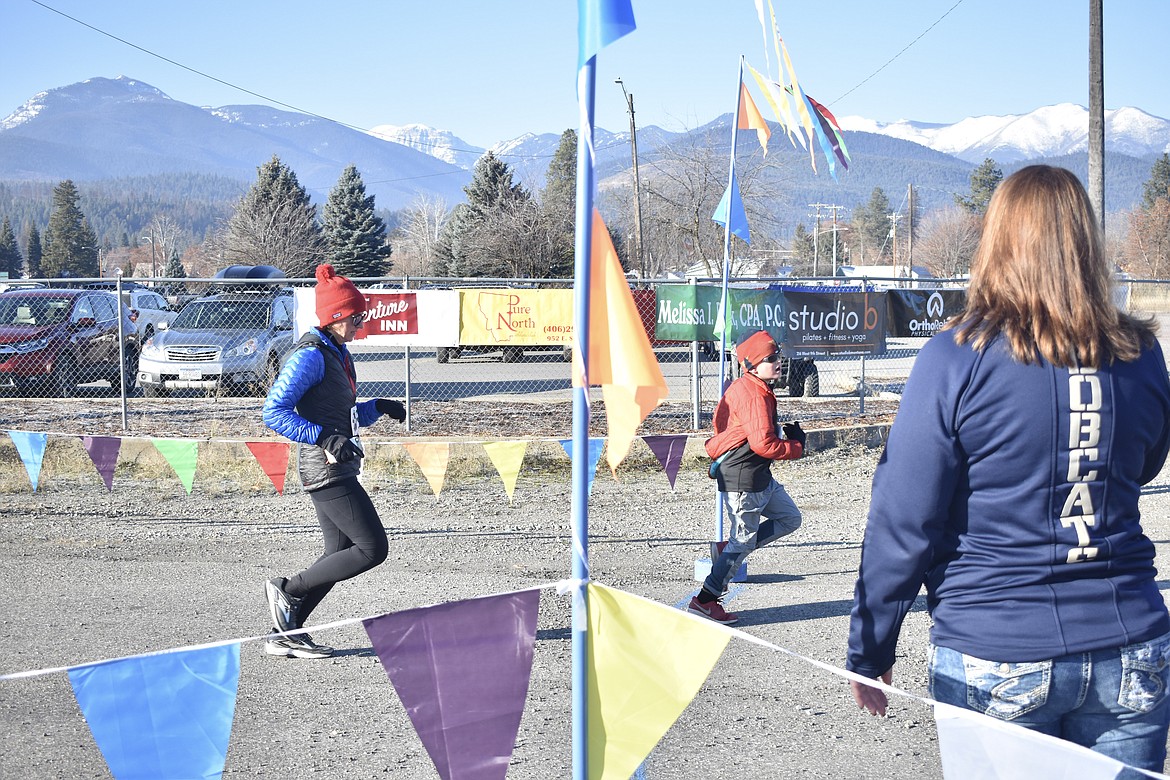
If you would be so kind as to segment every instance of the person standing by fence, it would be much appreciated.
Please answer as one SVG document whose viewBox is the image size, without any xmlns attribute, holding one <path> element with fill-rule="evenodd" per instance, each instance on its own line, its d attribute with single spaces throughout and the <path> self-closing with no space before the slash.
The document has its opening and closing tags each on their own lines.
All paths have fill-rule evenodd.
<svg viewBox="0 0 1170 780">
<path fill-rule="evenodd" d="M 278 577 L 266 581 L 264 590 L 275 632 L 264 645 L 267 654 L 316 659 L 332 655 L 334 649 L 318 644 L 306 633 L 284 635 L 299 628 L 336 583 L 356 576 L 384 562 L 388 552 L 388 539 L 373 503 L 357 479 L 364 454 L 358 431 L 386 414 L 402 422 L 406 416 L 403 404 L 386 398 L 357 402 L 356 372 L 347 346 L 363 323 L 367 300 L 349 280 L 336 274 L 332 266 L 324 263 L 316 269 L 315 305 L 320 327 L 310 330 L 298 342 L 272 386 L 264 405 L 261 419 L 268 427 L 298 443 L 299 476 L 313 503 L 324 536 L 325 552 L 310 567 L 290 578 Z"/>
<path fill-rule="evenodd" d="M 1170 447 L 1170 382 L 1152 324 L 1120 312 L 1111 299 L 1112 271 L 1087 193 L 1072 172 L 1047 166 L 1027 166 L 1003 181 L 990 200 L 964 312 L 924 346 L 915 364 L 875 475 L 850 625 L 847 669 L 890 682 L 900 626 L 923 584 L 932 620 L 929 683 L 932 698 L 1077 743 L 1138 768 L 1163 771 L 1170 707 L 1170 620 L 1156 578 L 1154 544 L 1142 532 L 1139 509 L 1140 489 L 1160 472 Z M 885 714 L 888 699 L 879 688 L 851 681 L 855 701 L 872 714 Z"/>
</svg>

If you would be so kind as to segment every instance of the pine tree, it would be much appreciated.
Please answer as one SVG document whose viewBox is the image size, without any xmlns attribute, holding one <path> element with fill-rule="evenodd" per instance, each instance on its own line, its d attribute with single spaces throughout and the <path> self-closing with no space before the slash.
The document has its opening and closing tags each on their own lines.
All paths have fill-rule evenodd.
<svg viewBox="0 0 1170 780">
<path fill-rule="evenodd" d="M 165 267 L 163 275 L 170 279 L 182 279 L 187 278 L 187 274 L 177 250 L 173 249 Z M 179 295 L 186 294 L 186 286 L 181 282 L 174 282 L 169 285 L 169 294 L 174 295 Z"/>
<path fill-rule="evenodd" d="M 794 231 L 790 247 L 792 259 L 792 264 L 797 274 L 811 274 L 817 254 L 817 248 L 814 244 L 814 239 L 812 234 L 808 232 L 803 223 L 799 223 Z"/>
<path fill-rule="evenodd" d="M 853 221 L 854 242 L 860 242 L 866 259 L 871 265 L 880 262 L 881 258 L 889 256 L 891 248 L 887 241 L 890 231 L 890 206 L 888 198 L 880 187 L 875 187 L 866 206 L 855 209 Z"/>
<path fill-rule="evenodd" d="M 969 197 L 955 195 L 955 203 L 971 214 L 981 217 L 985 214 L 992 195 L 1003 179 L 1002 170 L 998 168 L 994 160 L 986 158 L 982 164 L 973 171 L 970 177 L 971 192 Z"/>
<path fill-rule="evenodd" d="M 569 128 L 562 135 L 559 144 L 546 173 L 546 185 L 541 196 L 542 220 L 548 235 L 549 257 L 547 262 L 549 275 L 554 277 L 569 276 L 573 274 L 575 245 L 575 226 L 577 132 Z"/>
<path fill-rule="evenodd" d="M 41 263 L 42 255 L 42 247 L 41 236 L 35 224 L 31 224 L 29 227 L 25 254 L 28 271 L 28 277 L 34 279 L 42 277 Z"/>
<path fill-rule="evenodd" d="M 1161 157 L 1156 160 L 1151 171 L 1150 179 L 1144 183 L 1141 208 L 1148 211 L 1153 208 L 1158 199 L 1170 199 L 1170 153 L 1163 153 Z"/>
<path fill-rule="evenodd" d="M 364 182 L 354 165 L 348 165 L 329 196 L 323 210 L 323 230 L 326 260 L 331 263 L 340 275 L 356 277 L 378 277 L 384 275 L 388 267 L 391 248 L 386 242 L 386 225 L 374 210 L 374 196 L 367 196 Z"/>
<path fill-rule="evenodd" d="M 316 218 L 316 213 L 305 188 L 301 186 L 294 172 L 274 156 L 270 161 L 259 167 L 257 181 L 240 200 L 223 236 L 223 257 L 232 264 L 268 264 L 280 268 L 293 278 L 310 278 L 323 257 L 324 244 Z"/>
<path fill-rule="evenodd" d="M 46 278 L 83 277 L 93 278 L 98 276 L 98 243 L 93 230 L 79 206 L 80 196 L 72 180 L 66 180 L 54 187 L 52 210 L 44 236 L 41 270 Z"/>
<path fill-rule="evenodd" d="M 20 252 L 14 232 L 11 226 L 9 218 L 5 217 L 0 228 L 0 271 L 6 271 L 8 279 L 16 279 L 21 278 L 23 269 L 23 257 Z"/>
</svg>

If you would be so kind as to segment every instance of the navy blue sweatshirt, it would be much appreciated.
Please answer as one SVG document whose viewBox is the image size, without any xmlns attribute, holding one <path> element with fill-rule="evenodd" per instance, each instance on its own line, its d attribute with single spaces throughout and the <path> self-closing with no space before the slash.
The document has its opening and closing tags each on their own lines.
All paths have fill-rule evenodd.
<svg viewBox="0 0 1170 780">
<path fill-rule="evenodd" d="M 1152 639 L 1170 630 L 1166 607 L 1155 581 L 1154 546 L 1141 530 L 1138 504 L 1141 486 L 1158 475 L 1170 445 L 1170 384 L 1161 350 L 1156 344 L 1131 363 L 1116 362 L 1099 370 L 1055 368 L 1046 362 L 1026 366 L 1013 360 L 1000 339 L 981 352 L 955 343 L 949 330 L 930 339 L 917 358 L 875 475 L 850 628 L 847 669 L 874 678 L 893 666 L 899 627 L 923 584 L 932 618 L 931 642 L 984 659 L 1008 662 L 1029 662 Z"/>
</svg>

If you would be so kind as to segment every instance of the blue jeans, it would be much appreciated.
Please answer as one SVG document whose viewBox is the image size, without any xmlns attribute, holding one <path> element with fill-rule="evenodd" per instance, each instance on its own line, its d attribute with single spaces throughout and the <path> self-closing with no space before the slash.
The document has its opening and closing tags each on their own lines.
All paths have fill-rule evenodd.
<svg viewBox="0 0 1170 780">
<path fill-rule="evenodd" d="M 938 701 L 975 711 L 1081 745 L 1130 765 L 1162 773 L 1170 719 L 1170 633 L 1152 640 L 1113 649 L 1071 654 L 1043 661 L 1023 663 L 1006 663 L 985 660 L 931 644 L 929 664 L 931 697 Z"/>
<path fill-rule="evenodd" d="M 712 564 L 711 572 L 704 582 L 703 588 L 716 597 L 720 597 L 728 588 L 733 577 L 750 552 L 793 532 L 801 525 L 801 513 L 783 487 L 773 479 L 762 491 L 721 493 L 726 515 L 730 520 L 731 527 L 727 546 Z"/>
</svg>

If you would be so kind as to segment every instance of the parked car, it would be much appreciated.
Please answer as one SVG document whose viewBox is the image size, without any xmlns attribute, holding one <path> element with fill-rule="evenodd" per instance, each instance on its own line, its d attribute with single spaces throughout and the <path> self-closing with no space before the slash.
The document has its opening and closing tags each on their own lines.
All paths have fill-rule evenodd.
<svg viewBox="0 0 1170 780">
<path fill-rule="evenodd" d="M 119 305 L 114 294 L 94 290 L 45 288 L 0 292 L 0 386 L 15 388 L 21 395 L 73 396 L 79 384 L 104 380 L 120 391 L 124 375 L 127 389 L 132 387 L 136 376 L 139 350 L 138 334 L 129 309 Z M 122 349 L 119 340 L 119 309 L 121 317 Z"/>
<path fill-rule="evenodd" d="M 148 339 L 160 328 L 160 323 L 170 322 L 178 313 L 172 309 L 165 297 L 155 290 L 132 281 L 122 283 L 123 303 L 131 309 L 136 323 L 141 341 Z M 114 292 L 117 288 L 117 283 L 104 281 L 87 284 L 86 289 L 100 289 Z"/>
<path fill-rule="evenodd" d="M 138 369 L 138 381 L 147 397 L 165 396 L 178 389 L 191 388 L 229 393 L 265 394 L 277 374 L 283 358 L 293 347 L 293 293 L 289 288 L 274 289 L 220 292 L 198 298 L 188 303 L 172 322 L 144 342 Z"/>
</svg>

